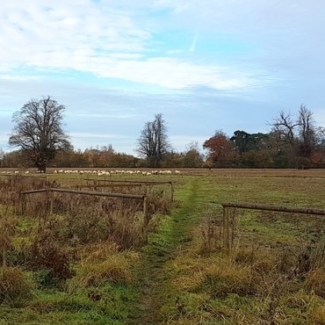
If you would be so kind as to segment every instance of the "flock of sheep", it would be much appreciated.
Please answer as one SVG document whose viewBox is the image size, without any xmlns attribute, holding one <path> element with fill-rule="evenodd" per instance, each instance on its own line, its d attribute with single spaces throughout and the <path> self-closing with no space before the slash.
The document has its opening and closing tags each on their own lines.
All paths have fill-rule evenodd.
<svg viewBox="0 0 325 325">
<path fill-rule="evenodd" d="M 137 175 L 141 174 L 141 175 L 145 176 L 152 175 L 170 175 L 174 173 L 175 174 L 179 174 L 181 173 L 178 169 L 173 172 L 170 170 L 153 170 L 149 172 L 150 171 L 130 170 L 113 170 L 109 171 L 97 170 L 72 170 L 66 169 L 68 170 L 54 170 L 53 174 L 58 174 L 62 173 L 67 174 L 78 174 L 82 175 L 85 174 L 89 174 L 101 176 L 109 176 L 115 174 Z"/>
<path fill-rule="evenodd" d="M 138 175 L 148 176 L 151 175 L 164 175 L 178 174 L 182 173 L 178 170 L 170 171 L 172 170 L 154 170 L 150 171 L 130 170 L 113 170 L 109 171 L 99 170 L 77 170 L 65 169 L 61 169 L 59 170 L 54 170 L 53 173 L 56 174 L 73 174 L 86 175 L 88 174 L 102 176 L 109 176 L 115 174 Z M 30 171 L 20 171 L 16 170 L 14 171 L 2 171 L 1 174 L 6 175 L 30 174 Z"/>
<path fill-rule="evenodd" d="M 2 171 L 1 174 L 5 175 L 9 175 L 13 174 L 17 175 L 21 174 L 21 172 L 16 170 L 17 171 Z M 31 173 L 28 171 L 23 172 L 26 174 L 27 174 Z"/>
</svg>

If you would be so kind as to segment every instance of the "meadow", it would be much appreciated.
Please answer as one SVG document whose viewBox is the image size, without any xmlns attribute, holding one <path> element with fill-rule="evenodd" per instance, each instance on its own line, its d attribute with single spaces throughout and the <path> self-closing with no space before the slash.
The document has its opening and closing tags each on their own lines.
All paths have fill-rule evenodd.
<svg viewBox="0 0 325 325">
<path fill-rule="evenodd" d="M 317 215 L 243 209 L 229 209 L 231 249 L 224 246 L 224 212 L 221 203 L 261 204 L 289 208 L 325 210 L 325 170 L 222 169 L 182 169 L 180 173 L 152 174 L 112 174 L 108 176 L 94 176 L 57 174 L 50 170 L 48 174 L 0 174 L 0 253 L 1 257 L 0 300 L 0 324 L 200 324 L 204 325 L 221 324 L 325 324 L 325 216 Z M 50 192 L 50 188 L 67 190 L 71 192 Z M 116 193 L 122 196 L 107 196 Z"/>
</svg>

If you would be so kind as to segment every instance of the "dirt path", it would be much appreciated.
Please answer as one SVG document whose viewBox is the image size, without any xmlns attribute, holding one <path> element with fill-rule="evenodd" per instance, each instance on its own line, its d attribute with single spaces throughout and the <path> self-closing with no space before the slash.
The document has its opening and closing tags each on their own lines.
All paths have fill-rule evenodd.
<svg viewBox="0 0 325 325">
<path fill-rule="evenodd" d="M 149 243 L 145 248 L 141 257 L 141 262 L 137 267 L 135 272 L 137 279 L 137 289 L 139 293 L 139 297 L 137 303 L 137 313 L 128 324 L 133 325 L 156 325 L 162 323 L 163 319 L 160 312 L 168 295 L 172 294 L 168 288 L 170 276 L 164 268 L 166 263 L 175 258 L 177 247 L 191 240 L 191 230 L 197 218 L 193 212 L 195 208 L 199 182 L 196 178 L 182 188 L 181 199 L 181 207 L 172 212 L 171 216 L 166 217 L 157 233 L 153 234 L 149 239 Z"/>
</svg>

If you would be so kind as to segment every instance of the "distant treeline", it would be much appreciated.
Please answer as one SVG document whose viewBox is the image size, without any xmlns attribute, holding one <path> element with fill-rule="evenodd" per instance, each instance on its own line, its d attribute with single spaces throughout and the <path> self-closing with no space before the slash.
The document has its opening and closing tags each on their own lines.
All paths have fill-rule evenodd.
<svg viewBox="0 0 325 325">
<path fill-rule="evenodd" d="M 166 124 L 161 114 L 156 114 L 154 120 L 146 123 L 138 140 L 136 151 L 139 157 L 128 154 L 116 152 L 111 145 L 95 149 L 75 150 L 70 144 L 66 135 L 61 129 L 61 124 L 57 122 L 56 130 L 47 131 L 54 123 L 40 123 L 40 108 L 46 108 L 52 113 L 54 121 L 62 121 L 59 111 L 65 109 L 48 97 L 36 103 L 31 101 L 23 107 L 21 115 L 14 130 L 17 133 L 10 137 L 9 143 L 22 149 L 6 153 L 0 150 L 0 167 L 9 168 L 16 168 L 37 167 L 45 172 L 46 167 L 89 168 L 202 168 L 315 168 L 325 168 L 325 128 L 317 125 L 312 113 L 303 104 L 295 115 L 282 112 L 269 124 L 271 129 L 268 133 L 251 133 L 241 130 L 235 131 L 232 136 L 228 136 L 221 130 L 215 131 L 214 135 L 205 141 L 201 147 L 197 142 L 189 143 L 183 152 L 174 151 L 168 139 Z M 33 127 L 26 132 L 26 125 Z M 46 119 L 41 115 L 42 121 Z M 34 120 L 38 122 L 35 126 Z M 37 130 L 38 125 L 42 126 Z M 53 105 L 54 109 L 50 111 Z"/>
<path fill-rule="evenodd" d="M 202 147 L 207 151 L 204 155 L 197 143 L 189 144 L 187 148 L 184 152 L 169 151 L 163 155 L 160 165 L 161 168 L 280 168 L 325 168 L 325 143 L 324 134 L 311 142 L 306 143 L 301 138 L 295 138 L 294 141 L 289 141 L 283 136 L 273 131 L 269 133 L 250 133 L 238 130 L 234 132 L 234 136 L 229 137 L 221 131 L 217 131 L 215 135 L 205 141 Z M 55 158 L 49 165 L 49 167 L 94 168 L 132 168 L 151 167 L 146 158 L 139 158 L 132 155 L 116 152 L 110 145 L 95 149 L 92 148 L 84 150 L 71 150 L 64 152 L 58 152 Z M 22 152 L 19 150 L 11 152 L 2 153 L 0 157 L 0 167 L 12 168 L 33 167 L 28 165 L 28 160 L 25 160 Z"/>
</svg>

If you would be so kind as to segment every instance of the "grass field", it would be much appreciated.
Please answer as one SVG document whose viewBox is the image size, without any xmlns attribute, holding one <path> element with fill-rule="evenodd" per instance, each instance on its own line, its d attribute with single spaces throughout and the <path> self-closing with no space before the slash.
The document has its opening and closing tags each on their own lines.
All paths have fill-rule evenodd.
<svg viewBox="0 0 325 325">
<path fill-rule="evenodd" d="M 34 174 L 16 183 L 6 176 L 0 177 L 1 205 L 1 241 L 0 324 L 203 324 L 325 324 L 325 219 L 321 216 L 242 209 L 231 210 L 232 230 L 232 248 L 229 253 L 223 246 L 222 203 L 233 202 L 300 208 L 325 209 L 325 170 L 280 170 L 220 169 L 212 170 L 181 170 L 180 174 L 143 176 L 118 175 L 110 176 L 109 180 L 158 181 L 173 181 L 175 202 L 170 203 L 170 189 L 163 186 L 134 187 L 130 185 L 96 188 L 102 192 L 147 193 L 150 222 L 145 224 L 140 207 L 130 201 L 124 202 L 79 196 L 55 195 L 53 212 L 49 215 L 49 199 L 39 193 L 27 202 L 25 213 L 21 215 L 19 190 L 52 186 L 77 189 L 86 184 L 80 175 L 68 175 L 48 174 L 40 183 Z M 21 185 L 24 181 L 33 185 Z"/>
</svg>

